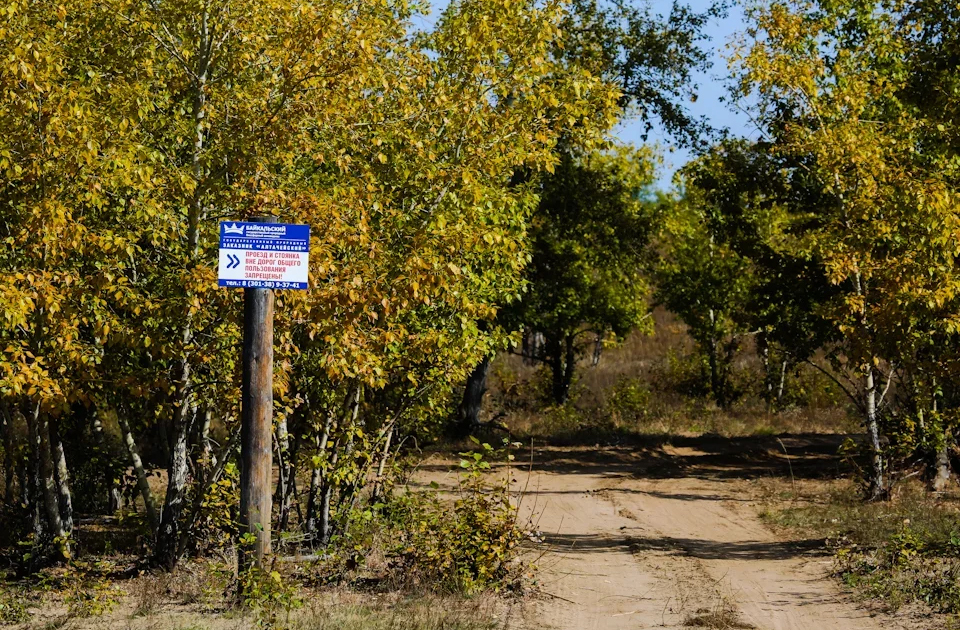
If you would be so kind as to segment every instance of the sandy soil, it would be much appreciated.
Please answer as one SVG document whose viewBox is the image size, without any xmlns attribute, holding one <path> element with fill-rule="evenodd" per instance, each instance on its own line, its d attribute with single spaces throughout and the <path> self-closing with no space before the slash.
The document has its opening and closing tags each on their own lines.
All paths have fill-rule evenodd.
<svg viewBox="0 0 960 630">
<path fill-rule="evenodd" d="M 774 630 L 867 630 L 932 627 L 865 610 L 844 593 L 829 575 L 831 560 L 820 551 L 819 541 L 785 540 L 773 534 L 759 519 L 754 501 L 757 478 L 781 473 L 788 459 L 775 451 L 778 445 L 751 445 L 743 450 L 727 439 L 721 448 L 707 439 L 642 448 L 535 448 L 529 470 L 514 469 L 515 487 L 527 487 L 520 509 L 543 534 L 544 542 L 537 550 L 538 598 L 524 610 L 525 627 L 564 630 L 708 627 Z M 836 448 L 814 436 L 787 444 L 791 452 L 802 451 L 791 463 L 797 476 L 822 474 L 826 461 L 819 456 Z"/>
</svg>

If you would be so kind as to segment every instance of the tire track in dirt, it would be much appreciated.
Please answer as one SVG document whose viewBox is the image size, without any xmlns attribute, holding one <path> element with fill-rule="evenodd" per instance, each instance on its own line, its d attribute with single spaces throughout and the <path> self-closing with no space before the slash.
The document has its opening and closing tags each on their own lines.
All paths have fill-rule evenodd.
<svg viewBox="0 0 960 630">
<path fill-rule="evenodd" d="M 737 620 L 760 630 L 879 630 L 905 627 L 890 617 L 874 617 L 849 600 L 829 578 L 830 560 L 799 543 L 779 540 L 760 521 L 733 481 L 689 476 L 649 479 L 634 475 L 642 469 L 640 454 L 619 449 L 591 450 L 588 462 L 578 461 L 578 452 L 551 448 L 547 463 L 539 465 L 534 461 L 530 480 L 522 480 L 529 493 L 520 507 L 524 514 L 534 514 L 545 541 L 538 573 L 542 597 L 525 611 L 526 628 L 585 629 L 656 628 L 679 629 L 689 619 L 725 612 L 727 622 Z"/>
<path fill-rule="evenodd" d="M 543 533 L 544 543 L 536 562 L 540 598 L 526 613 L 527 628 L 615 629 L 643 627 L 655 620 L 658 627 L 678 628 L 678 604 L 684 592 L 695 593 L 702 579 L 698 571 L 684 558 L 660 550 L 638 555 L 636 540 L 645 536 L 646 530 L 628 516 L 620 514 L 615 506 L 598 490 L 603 487 L 603 478 L 578 474 L 575 484 L 567 475 L 535 473 L 539 487 L 535 504 L 522 506 L 538 515 L 536 526 Z"/>
</svg>

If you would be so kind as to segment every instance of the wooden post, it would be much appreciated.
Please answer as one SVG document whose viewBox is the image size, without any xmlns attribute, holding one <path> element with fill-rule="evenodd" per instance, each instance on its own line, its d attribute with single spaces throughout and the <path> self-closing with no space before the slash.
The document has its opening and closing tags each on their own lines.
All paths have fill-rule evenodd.
<svg viewBox="0 0 960 630">
<path fill-rule="evenodd" d="M 273 359 L 274 291 L 266 288 L 245 288 L 244 293 L 244 314 L 242 390 L 241 409 L 241 483 L 240 516 L 243 533 L 252 533 L 256 539 L 251 549 L 242 549 L 240 559 L 242 569 L 251 565 L 262 568 L 264 557 L 271 553 L 272 461 Z M 257 217 L 252 221 L 264 223 L 277 223 L 276 217 Z"/>
</svg>

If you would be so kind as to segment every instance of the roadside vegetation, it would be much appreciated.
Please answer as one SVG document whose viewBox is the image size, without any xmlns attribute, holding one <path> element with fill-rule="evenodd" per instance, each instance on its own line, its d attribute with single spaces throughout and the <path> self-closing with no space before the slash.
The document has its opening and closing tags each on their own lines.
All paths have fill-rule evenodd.
<svg viewBox="0 0 960 630">
<path fill-rule="evenodd" d="M 836 576 L 861 596 L 894 611 L 906 606 L 920 606 L 946 615 L 955 622 L 960 611 L 960 592 L 957 588 L 957 579 L 960 574 L 960 498 L 954 493 L 934 499 L 929 496 L 922 484 L 912 480 L 899 483 L 894 497 L 888 502 L 863 503 L 861 489 L 849 480 L 797 481 L 792 484 L 782 479 L 767 485 L 761 515 L 774 527 L 820 544 L 834 556 Z"/>
<path fill-rule="evenodd" d="M 268 627 L 361 627 L 480 628 L 504 622 L 498 605 L 525 590 L 531 569 L 520 550 L 538 534 L 518 519 L 517 498 L 490 470 L 528 440 L 585 444 L 646 442 L 716 435 L 784 451 L 795 505 L 769 511 L 773 522 L 814 531 L 834 546 L 843 580 L 896 606 L 914 598 L 947 613 L 957 612 L 960 533 L 953 504 L 960 418 L 960 157 L 957 149 L 958 11 L 934 2 L 757 2 L 731 52 L 730 98 L 752 113 L 757 141 L 729 137 L 687 113 L 710 22 L 725 10 L 609 1 L 460 0 L 448 3 L 427 28 L 421 3 L 398 0 L 12 0 L 0 7 L 0 496 L 0 620 L 13 624 L 123 623 L 174 612 L 190 627 L 240 618 Z M 274 338 L 273 555 L 251 570 L 237 562 L 257 537 L 239 524 L 242 292 L 216 288 L 218 222 L 259 216 L 311 225 L 310 290 L 278 292 Z M 619 145 L 613 130 L 631 116 L 662 127 L 695 153 L 669 192 L 655 189 L 660 147 Z M 820 471 L 837 492 L 804 497 L 784 440 L 795 433 L 835 435 L 841 464 Z M 455 491 L 422 486 L 414 477 L 427 449 L 440 450 L 459 470 Z M 355 604 L 359 592 L 385 604 Z"/>
</svg>

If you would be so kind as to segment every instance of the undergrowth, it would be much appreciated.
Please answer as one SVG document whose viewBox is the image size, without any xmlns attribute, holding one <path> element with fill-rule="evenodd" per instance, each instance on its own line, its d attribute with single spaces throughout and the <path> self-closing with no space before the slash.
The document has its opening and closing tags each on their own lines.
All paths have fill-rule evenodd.
<svg viewBox="0 0 960 630">
<path fill-rule="evenodd" d="M 407 493 L 395 501 L 392 515 L 397 528 L 397 542 L 389 553 L 395 567 L 411 578 L 441 585 L 452 590 L 468 593 L 487 588 L 498 590 L 519 588 L 522 569 L 518 559 L 519 545 L 526 535 L 518 525 L 518 517 L 505 479 L 490 483 L 486 475 L 490 467 L 489 459 L 499 454 L 490 444 L 477 442 L 478 451 L 461 453 L 458 488 L 451 500 L 436 491 L 438 487 L 434 485 L 432 493 Z"/>
<path fill-rule="evenodd" d="M 504 443 L 499 449 L 471 437 L 475 444 L 474 451 L 462 452 L 454 489 L 441 489 L 435 482 L 428 488 L 397 487 L 373 505 L 359 508 L 348 533 L 335 540 L 322 559 L 310 571 L 315 582 L 369 587 L 373 585 L 400 590 L 423 589 L 449 593 L 473 594 L 482 591 L 521 590 L 524 567 L 519 559 L 521 542 L 528 534 L 521 525 L 505 476 L 490 473 L 492 460 L 513 460 L 509 450 L 517 444 Z"/>
<path fill-rule="evenodd" d="M 497 622 L 496 615 L 486 608 L 485 602 L 459 599 L 450 600 L 428 596 L 409 598 L 389 606 L 358 605 L 354 604 L 327 606 L 302 617 L 293 626 L 293 630 L 425 630 L 493 630 L 501 626 Z"/>
<path fill-rule="evenodd" d="M 763 516 L 775 525 L 799 530 L 822 538 L 835 557 L 837 574 L 843 581 L 866 597 L 877 599 L 893 611 L 913 602 L 922 602 L 938 613 L 960 614 L 960 504 L 955 500 L 933 497 L 918 483 L 903 483 L 890 502 L 865 503 L 852 482 L 846 482 L 841 486 L 819 494 L 821 498 L 782 509 L 766 511 Z"/>
</svg>

